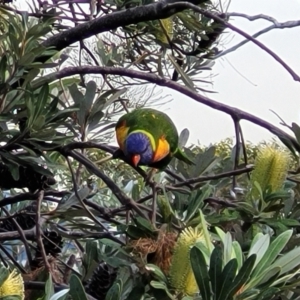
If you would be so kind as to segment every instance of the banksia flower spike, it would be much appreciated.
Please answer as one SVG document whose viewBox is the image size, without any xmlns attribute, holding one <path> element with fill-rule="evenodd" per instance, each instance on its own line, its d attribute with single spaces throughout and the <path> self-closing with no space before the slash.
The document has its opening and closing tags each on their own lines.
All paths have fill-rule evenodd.
<svg viewBox="0 0 300 300">
<path fill-rule="evenodd" d="M 11 296 L 19 296 L 20 300 L 24 300 L 24 284 L 22 276 L 14 269 L 10 274 L 9 270 L 3 267 L 1 268 L 0 266 L 0 299 Z"/>
<path fill-rule="evenodd" d="M 250 195 L 254 198 L 259 198 L 259 192 L 257 188 L 254 184 L 254 182 L 258 182 L 263 192 L 268 188 L 269 188 L 271 192 L 275 192 L 282 188 L 284 182 L 286 178 L 289 164 L 289 158 L 288 154 L 281 150 L 273 146 L 268 146 L 261 149 L 258 153 L 255 163 L 255 168 L 253 172 L 251 177 L 252 189 Z"/>
<path fill-rule="evenodd" d="M 191 265 L 190 258 L 190 249 L 194 246 L 196 242 L 203 240 L 204 242 L 204 237 L 202 229 L 189 227 L 187 228 L 180 234 L 174 249 L 174 251 L 169 272 L 170 285 L 177 290 L 185 294 L 189 295 L 193 295 L 199 291 L 193 272 Z"/>
</svg>

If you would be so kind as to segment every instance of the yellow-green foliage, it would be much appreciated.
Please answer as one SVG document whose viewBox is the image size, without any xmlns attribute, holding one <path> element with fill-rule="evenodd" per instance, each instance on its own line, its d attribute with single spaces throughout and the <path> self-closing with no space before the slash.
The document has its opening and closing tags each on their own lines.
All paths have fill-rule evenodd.
<svg viewBox="0 0 300 300">
<path fill-rule="evenodd" d="M 173 37 L 173 19 L 174 18 L 170 17 L 166 19 L 159 20 L 160 24 L 159 23 L 158 28 L 155 34 L 156 38 L 162 43 L 164 44 L 168 44 L 168 40 L 167 35 L 171 41 Z"/>
</svg>

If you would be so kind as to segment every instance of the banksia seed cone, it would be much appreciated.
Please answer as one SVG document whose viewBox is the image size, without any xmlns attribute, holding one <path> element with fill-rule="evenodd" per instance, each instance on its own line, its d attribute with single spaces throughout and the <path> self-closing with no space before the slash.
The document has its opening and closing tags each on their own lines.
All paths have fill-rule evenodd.
<svg viewBox="0 0 300 300">
<path fill-rule="evenodd" d="M 192 295 L 198 292 L 198 288 L 192 269 L 190 259 L 190 251 L 197 241 L 204 239 L 203 231 L 196 228 L 188 227 L 180 234 L 174 249 L 174 251 L 169 272 L 170 284 L 175 289 L 188 295 Z"/>
<path fill-rule="evenodd" d="M 285 179 L 286 179 L 289 163 L 289 158 L 288 154 L 278 149 L 273 146 L 268 146 L 261 149 L 258 153 L 255 163 L 255 168 L 251 176 L 252 189 L 250 194 L 254 199 L 259 197 L 259 192 L 254 184 L 255 181 L 258 182 L 262 190 L 265 191 L 269 187 L 271 192 L 275 192 L 282 188 Z"/>
<path fill-rule="evenodd" d="M 89 280 L 85 287 L 86 292 L 97 299 L 105 299 L 105 297 L 108 291 L 116 278 L 117 274 L 117 270 L 109 265 L 103 262 L 98 265 L 98 266 L 95 270 L 92 276 Z"/>
</svg>

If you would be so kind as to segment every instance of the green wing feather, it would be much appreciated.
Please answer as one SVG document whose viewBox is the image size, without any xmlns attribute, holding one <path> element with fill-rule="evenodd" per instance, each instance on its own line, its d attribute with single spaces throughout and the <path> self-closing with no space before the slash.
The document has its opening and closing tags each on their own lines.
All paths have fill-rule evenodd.
<svg viewBox="0 0 300 300">
<path fill-rule="evenodd" d="M 175 157 L 180 160 L 184 162 L 189 165 L 195 165 L 195 164 L 183 151 L 179 148 L 177 148 L 177 150 L 174 154 Z"/>
</svg>

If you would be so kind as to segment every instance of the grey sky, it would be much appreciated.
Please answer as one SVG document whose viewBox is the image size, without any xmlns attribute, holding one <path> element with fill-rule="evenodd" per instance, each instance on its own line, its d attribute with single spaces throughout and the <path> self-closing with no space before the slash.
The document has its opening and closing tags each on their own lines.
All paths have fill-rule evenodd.
<svg viewBox="0 0 300 300">
<path fill-rule="evenodd" d="M 211 75 L 218 75 L 213 78 L 213 89 L 219 93 L 206 95 L 211 98 L 239 108 L 256 115 L 278 126 L 280 121 L 269 109 L 275 110 L 287 123 L 295 122 L 299 124 L 300 100 L 300 82 L 295 82 L 285 69 L 264 51 L 252 43 L 248 44 L 216 61 Z M 195 143 L 199 140 L 201 144 L 207 144 L 218 141 L 226 137 L 234 135 L 233 124 L 230 117 L 224 114 L 205 106 L 177 93 L 170 92 L 175 100 L 167 104 L 169 114 L 180 130 L 186 127 L 190 129 L 190 142 Z M 272 16 L 281 22 L 299 19 L 300 0 L 233 0 L 228 11 L 244 13 L 249 15 L 264 14 Z M 300 44 L 299 40 L 300 32 L 300 27 L 281 30 L 277 29 L 262 35 L 258 39 L 283 58 L 296 72 L 300 75 Z M 263 139 L 269 139 L 273 136 L 267 131 L 244 121 L 242 125 L 246 140 L 257 142 Z M 230 22 L 247 32 L 252 34 L 261 29 L 272 24 L 262 20 L 250 22 L 244 19 L 235 17 Z M 232 46 L 243 39 L 228 29 L 223 42 L 225 48 Z"/>
</svg>

